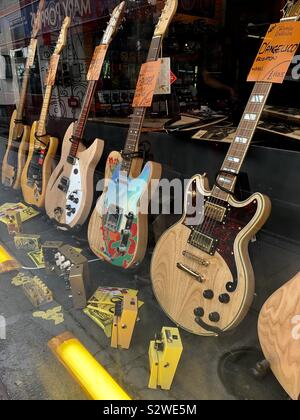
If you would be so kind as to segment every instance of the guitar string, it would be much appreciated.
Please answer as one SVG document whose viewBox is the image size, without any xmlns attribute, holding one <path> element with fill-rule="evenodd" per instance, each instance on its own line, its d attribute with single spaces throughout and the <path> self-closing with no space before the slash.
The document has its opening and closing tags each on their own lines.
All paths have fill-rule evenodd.
<svg viewBox="0 0 300 420">
<path fill-rule="evenodd" d="M 235 162 L 226 163 L 226 169 L 233 170 L 237 173 L 233 173 L 232 184 L 233 185 L 235 181 L 233 176 L 237 176 L 246 156 L 248 150 L 255 131 L 255 127 L 258 121 L 251 122 L 251 121 L 245 123 L 244 117 L 247 113 L 255 113 L 256 111 L 259 118 L 259 112 L 261 112 L 267 99 L 268 91 L 271 84 L 267 83 L 261 83 L 257 82 L 254 87 L 249 100 L 242 117 L 236 137 L 239 137 L 239 132 L 246 131 L 253 131 L 252 135 L 249 137 L 247 145 L 244 152 L 237 147 L 237 145 L 233 143 L 229 149 L 222 167 L 222 169 L 229 156 L 233 156 L 237 153 L 243 153 L 244 157 L 240 161 L 239 167 L 237 170 Z M 208 207 L 208 212 L 204 212 L 205 218 L 204 222 L 195 229 L 199 233 L 207 234 L 212 232 L 218 222 L 215 217 L 218 213 L 217 209 L 210 211 Z M 228 201 L 230 195 L 228 193 L 225 199 L 216 197 L 212 195 L 207 201 L 210 204 L 217 205 L 221 205 Z M 254 95 L 262 95 L 263 93 L 265 97 L 263 103 L 254 104 L 250 101 Z M 217 187 L 218 189 L 217 194 L 222 193 L 226 194 L 215 184 L 213 188 L 212 194 Z M 256 91 L 260 89 L 260 93 Z M 259 108 L 257 112 L 255 108 Z M 243 123 L 243 129 L 241 126 Z M 219 174 L 217 180 L 220 176 Z"/>
<path fill-rule="evenodd" d="M 247 146 L 245 147 L 244 156 L 240 161 L 239 168 L 241 167 L 246 156 L 248 149 L 250 145 L 250 140 L 252 140 L 253 135 L 255 131 L 256 119 L 255 123 L 250 121 L 245 123 L 244 116 L 248 113 L 254 113 L 254 110 L 250 112 L 250 107 L 259 107 L 259 111 L 263 108 L 264 104 L 254 104 L 250 102 L 254 95 L 258 95 L 264 93 L 265 97 L 264 103 L 266 102 L 267 88 L 266 92 L 259 92 L 258 94 L 257 90 L 262 90 L 262 91 L 266 88 L 266 84 L 257 83 L 254 87 L 242 117 L 236 137 L 238 137 L 240 131 L 252 131 L 252 135 L 248 139 Z M 215 227 L 218 222 L 213 219 L 211 223 L 207 222 L 206 227 L 204 223 L 204 230 L 201 226 L 201 233 L 210 233 Z M 208 202 L 218 205 L 225 203 L 223 202 L 228 202 L 229 194 L 227 194 L 226 200 L 220 199 L 216 199 L 213 195 L 212 198 L 213 200 Z M 233 142 L 229 149 L 224 162 L 226 162 L 229 156 L 235 155 L 235 150 L 236 146 Z M 238 174 L 240 169 L 235 168 L 236 164 L 233 162 L 229 161 L 229 164 L 226 163 L 226 168 L 230 170 L 233 169 L 236 173 L 236 177 Z M 213 190 L 217 187 L 221 193 L 223 193 L 216 184 L 213 189 Z M 258 117 L 259 112 L 256 112 Z M 244 128 L 241 128 L 242 123 Z M 223 163 L 222 168 L 225 167 Z"/>
</svg>

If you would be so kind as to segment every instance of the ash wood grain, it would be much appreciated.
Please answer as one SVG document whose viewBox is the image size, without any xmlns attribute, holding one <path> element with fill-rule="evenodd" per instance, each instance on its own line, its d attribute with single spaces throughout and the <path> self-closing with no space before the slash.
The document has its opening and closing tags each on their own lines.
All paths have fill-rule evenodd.
<svg viewBox="0 0 300 420">
<path fill-rule="evenodd" d="M 259 316 L 258 327 L 259 339 L 264 355 L 269 362 L 272 370 L 277 379 L 285 390 L 293 400 L 300 400 L 300 300 L 300 272 L 295 277 L 277 291 L 267 300 L 262 309 Z"/>
<path fill-rule="evenodd" d="M 187 243 L 192 230 L 183 224 L 186 217 L 185 214 L 180 222 L 171 227 L 161 238 L 155 248 L 151 264 L 151 276 L 154 293 L 163 310 L 175 323 L 192 333 L 205 336 L 213 336 L 217 334 L 208 331 L 199 326 L 195 321 L 194 309 L 200 307 L 205 309 L 203 321 L 210 325 L 209 314 L 217 311 L 221 317 L 220 322 L 215 326 L 224 331 L 231 330 L 243 320 L 251 306 L 255 287 L 254 275 L 248 252 L 248 245 L 251 238 L 262 226 L 270 213 L 270 203 L 268 199 L 259 194 L 255 194 L 244 202 L 238 202 L 231 197 L 229 202 L 232 206 L 241 208 L 256 200 L 258 204 L 257 211 L 253 219 L 236 237 L 234 245 L 234 253 L 238 277 L 238 287 L 231 299 L 230 303 L 226 305 L 222 304 L 218 301 L 218 296 L 224 292 L 224 285 L 233 280 L 233 274 L 224 259 L 217 251 L 213 257 Z M 191 276 L 177 268 L 177 262 L 182 264 L 203 276 L 204 280 L 202 284 Z M 198 188 L 201 194 L 206 196 L 212 194 L 205 189 L 208 182 L 206 177 L 197 176 Z M 215 298 L 211 300 L 203 299 L 204 290 L 213 290 Z M 197 261 L 185 256 L 184 251 L 188 252 L 198 259 Z M 208 263 L 207 267 L 201 264 L 200 259 Z M 188 194 L 185 201 L 188 202 Z"/>
</svg>

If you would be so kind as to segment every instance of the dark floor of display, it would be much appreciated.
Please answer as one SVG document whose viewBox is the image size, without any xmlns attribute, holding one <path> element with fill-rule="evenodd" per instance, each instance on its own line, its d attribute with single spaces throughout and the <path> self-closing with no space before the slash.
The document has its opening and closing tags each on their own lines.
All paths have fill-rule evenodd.
<svg viewBox="0 0 300 420">
<path fill-rule="evenodd" d="M 21 290 L 10 283 L 14 273 L 2 274 L 0 280 L 0 314 L 4 315 L 7 321 L 7 340 L 0 340 L 0 400 L 8 397 L 12 399 L 85 399 L 85 395 L 48 349 L 47 342 L 53 337 L 67 330 L 72 331 L 134 399 L 158 400 L 253 399 L 284 399 L 288 398 L 271 373 L 263 380 L 256 380 L 250 370 L 261 357 L 256 329 L 258 312 L 256 308 L 265 298 L 266 289 L 274 290 L 297 269 L 291 262 L 299 261 L 299 257 L 290 250 L 286 252 L 282 243 L 276 242 L 262 233 L 258 238 L 257 242 L 251 245 L 257 282 L 260 286 L 266 277 L 272 279 L 272 284 L 265 285 L 263 294 L 258 293 L 254 307 L 245 320 L 237 329 L 221 338 L 210 338 L 198 337 L 181 330 L 184 352 L 171 391 L 153 390 L 148 389 L 149 372 L 148 351 L 149 343 L 163 326 L 172 326 L 172 322 L 166 317 L 155 300 L 152 293 L 149 269 L 151 250 L 148 251 L 146 260 L 135 273 L 117 270 L 102 262 L 94 262 L 90 264 L 91 278 L 97 286 L 119 286 L 139 289 L 139 298 L 145 302 L 140 312 L 140 320 L 137 324 L 130 350 L 115 350 L 110 347 L 110 341 L 99 328 L 82 311 L 73 309 L 71 300 L 62 280 L 45 270 L 33 271 L 47 284 L 54 294 L 55 300 L 54 306 L 63 305 L 64 323 L 55 327 L 53 322 L 32 317 L 34 309 Z M 41 215 L 24 224 L 24 233 L 40 234 L 43 240 L 61 240 L 75 246 L 79 245 L 69 233 L 59 232 Z M 25 267 L 33 266 L 24 253 L 17 252 L 12 241 L 8 236 L 5 225 L 0 225 L 0 239 Z M 0 189 L 0 204 L 18 201 L 14 193 Z M 89 260 L 94 259 L 87 246 L 80 244 Z"/>
</svg>

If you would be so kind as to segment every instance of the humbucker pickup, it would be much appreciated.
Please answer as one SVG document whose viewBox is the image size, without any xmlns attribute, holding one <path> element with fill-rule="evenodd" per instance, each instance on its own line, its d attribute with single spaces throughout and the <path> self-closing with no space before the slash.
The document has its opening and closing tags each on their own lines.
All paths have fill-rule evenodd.
<svg viewBox="0 0 300 420">
<path fill-rule="evenodd" d="M 58 185 L 58 189 L 65 193 L 67 193 L 69 188 L 70 182 L 69 178 L 63 176 L 60 181 L 60 184 Z"/>
<path fill-rule="evenodd" d="M 205 216 L 211 219 L 221 223 L 225 220 L 228 208 L 209 202 L 206 202 L 205 205 Z"/>
<path fill-rule="evenodd" d="M 76 162 L 76 158 L 74 158 L 74 157 L 69 155 L 67 158 L 67 162 L 72 165 L 74 165 Z"/>
<path fill-rule="evenodd" d="M 195 230 L 193 230 L 188 241 L 189 244 L 207 253 L 207 254 L 214 255 L 216 251 L 217 247 L 219 241 L 218 240 L 207 235 L 201 232 L 199 232 Z"/>
</svg>

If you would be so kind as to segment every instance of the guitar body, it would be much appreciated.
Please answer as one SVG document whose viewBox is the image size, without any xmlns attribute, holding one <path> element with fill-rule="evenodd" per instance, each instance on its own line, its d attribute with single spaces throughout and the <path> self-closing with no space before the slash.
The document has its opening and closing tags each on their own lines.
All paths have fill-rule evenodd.
<svg viewBox="0 0 300 420">
<path fill-rule="evenodd" d="M 259 340 L 264 354 L 270 365 L 273 372 L 277 379 L 285 390 L 293 400 L 300 400 L 300 354 L 299 350 L 300 342 L 300 272 L 295 277 L 273 294 L 264 305 L 260 313 L 258 325 Z"/>
<path fill-rule="evenodd" d="M 101 158 L 105 144 L 102 140 L 96 139 L 92 145 L 87 149 L 80 143 L 80 148 L 78 152 L 75 164 L 70 163 L 66 160 L 70 154 L 72 144 L 70 140 L 74 131 L 74 122 L 67 130 L 63 143 L 61 160 L 51 176 L 46 191 L 46 201 L 45 205 L 48 216 L 60 224 L 72 228 L 85 222 L 90 212 L 92 206 L 93 200 L 94 183 L 93 182 L 95 169 Z M 65 183 L 63 185 L 62 178 Z"/>
<path fill-rule="evenodd" d="M 21 128 L 17 129 L 15 125 L 15 121 L 17 116 L 17 111 L 14 111 L 11 119 L 8 143 L 6 151 L 3 159 L 2 168 L 2 184 L 5 186 L 10 187 L 16 190 L 20 188 L 21 184 L 21 178 L 24 167 L 26 161 L 26 157 L 28 152 L 28 147 L 30 135 L 30 127 L 23 125 Z M 15 133 L 17 134 L 17 141 L 13 141 Z"/>
<path fill-rule="evenodd" d="M 249 241 L 263 225 L 270 214 L 271 204 L 268 198 L 258 193 L 253 195 L 247 201 L 239 202 L 230 196 L 227 216 L 224 224 L 217 222 L 211 225 L 210 235 L 219 240 L 214 255 L 209 254 L 188 242 L 192 231 L 191 227 L 186 225 L 187 214 L 192 214 L 190 207 L 191 197 L 201 194 L 205 203 L 212 193 L 208 190 L 206 177 L 197 175 L 190 182 L 186 199 L 186 208 L 184 217 L 161 237 L 155 249 L 151 265 L 151 273 L 154 292 L 160 305 L 169 317 L 177 324 L 192 333 L 205 336 L 216 336 L 237 326 L 243 319 L 247 313 L 252 303 L 255 285 L 253 271 L 248 252 Z M 196 323 L 196 318 L 201 321 Z"/>
<path fill-rule="evenodd" d="M 28 157 L 22 174 L 21 185 L 24 199 L 26 203 L 40 208 L 44 208 L 45 202 L 46 189 L 52 172 L 53 161 L 58 147 L 58 139 L 50 136 L 45 136 L 42 141 L 48 144 L 44 157 L 42 167 L 38 163 L 38 154 L 35 146 L 36 140 L 36 132 L 38 123 L 34 121 L 31 131 Z M 32 173 L 38 176 L 38 180 L 34 180 L 32 177 Z"/>
<path fill-rule="evenodd" d="M 140 202 L 149 204 L 150 199 L 149 188 L 152 180 L 161 178 L 161 165 L 153 162 L 148 162 L 138 177 L 134 178 L 131 175 L 127 180 L 122 178 L 120 171 L 120 164 L 116 163 L 122 161 L 120 154 L 114 152 L 108 159 L 106 175 L 112 171 L 112 177 L 106 181 L 104 188 L 104 192 L 100 198 L 92 215 L 89 224 L 88 234 L 89 244 L 93 252 L 100 258 L 115 266 L 125 268 L 130 268 L 140 263 L 144 258 L 146 251 L 148 239 L 148 216 L 145 212 L 141 212 L 140 206 Z M 111 164 L 116 165 L 115 169 L 112 170 Z"/>
</svg>

